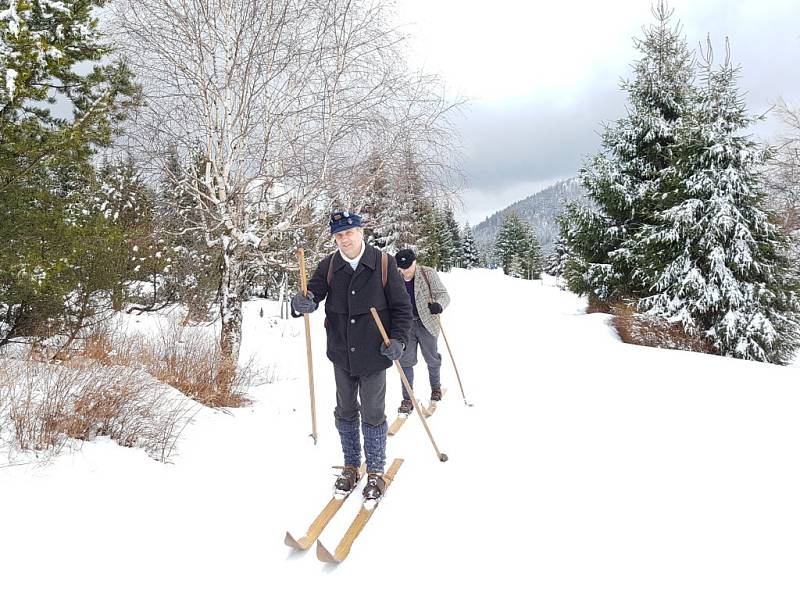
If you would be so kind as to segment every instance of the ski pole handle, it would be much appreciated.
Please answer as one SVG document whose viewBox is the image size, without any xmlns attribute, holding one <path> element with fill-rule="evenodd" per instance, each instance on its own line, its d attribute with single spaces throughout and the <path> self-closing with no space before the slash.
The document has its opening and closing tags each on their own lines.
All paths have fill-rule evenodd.
<svg viewBox="0 0 800 600">
<path fill-rule="evenodd" d="M 305 260 L 304 249 L 300 247 L 297 251 L 298 261 L 299 259 L 300 278 L 301 290 L 304 296 L 307 297 L 307 278 Z"/>
</svg>

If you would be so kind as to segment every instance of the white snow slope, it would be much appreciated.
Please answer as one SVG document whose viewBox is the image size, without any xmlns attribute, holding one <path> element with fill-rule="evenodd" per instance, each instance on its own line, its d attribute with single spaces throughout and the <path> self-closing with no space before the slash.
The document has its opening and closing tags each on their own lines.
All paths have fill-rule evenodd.
<svg viewBox="0 0 800 600">
<path fill-rule="evenodd" d="M 106 440 L 89 443 L 43 467 L 0 468 L 0 597 L 5 599 L 90 598 L 238 599 L 293 598 L 554 598 L 673 599 L 800 599 L 800 370 L 690 353 L 623 345 L 609 327 L 607 315 L 584 315 L 584 301 L 551 285 L 510 279 L 495 271 L 455 271 L 442 277 L 454 301 L 442 317 L 472 408 L 464 406 L 443 342 L 445 399 L 429 423 L 438 445 L 451 459 L 440 464 L 416 416 L 388 444 L 388 456 L 407 459 L 385 499 L 341 566 L 322 565 L 313 552 L 295 553 L 282 543 L 287 530 L 300 537 L 329 497 L 333 481 L 330 466 L 343 462 L 332 418 L 334 395 L 332 368 L 324 355 L 323 310 L 312 315 L 319 443 L 312 444 L 302 319 L 269 328 L 257 311 L 275 315 L 275 303 L 247 303 L 243 352 L 266 364 L 277 360 L 282 381 L 252 388 L 253 405 L 227 413 L 204 410 L 186 430 L 171 464 L 165 465 Z M 353 496 L 320 538 L 333 550 L 360 503 Z M 387 414 L 393 415 L 400 397 L 398 374 L 390 369 Z M 417 369 L 418 395 L 427 399 L 425 367 Z"/>
</svg>

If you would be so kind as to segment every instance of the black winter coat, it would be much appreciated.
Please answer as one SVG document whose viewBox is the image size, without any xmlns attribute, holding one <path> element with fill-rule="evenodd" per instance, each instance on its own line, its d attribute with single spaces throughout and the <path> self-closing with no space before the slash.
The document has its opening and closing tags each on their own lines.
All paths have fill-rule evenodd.
<svg viewBox="0 0 800 600">
<path fill-rule="evenodd" d="M 381 261 L 381 251 L 366 243 L 365 250 L 355 272 L 338 251 L 322 260 L 308 284 L 308 289 L 313 292 L 317 304 L 325 300 L 327 343 L 327 356 L 336 365 L 346 370 L 353 376 L 365 375 L 389 368 L 393 363 L 379 352 L 384 342 L 370 311 L 371 306 L 376 308 L 388 336 L 406 345 L 413 319 L 410 300 L 393 256 L 388 256 L 388 275 L 385 289 L 382 284 Z M 330 287 L 327 282 L 328 268 L 333 259 L 333 271 Z"/>
</svg>

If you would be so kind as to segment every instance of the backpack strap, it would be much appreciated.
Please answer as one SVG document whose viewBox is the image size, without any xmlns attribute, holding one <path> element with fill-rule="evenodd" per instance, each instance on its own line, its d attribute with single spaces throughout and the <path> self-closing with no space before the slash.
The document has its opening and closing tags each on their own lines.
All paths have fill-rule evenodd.
<svg viewBox="0 0 800 600">
<path fill-rule="evenodd" d="M 385 288 L 388 280 L 388 257 L 387 252 L 381 251 L 381 273 L 382 287 Z M 330 257 L 329 265 L 326 279 L 329 288 L 331 284 L 333 275 L 333 262 L 336 252 L 334 252 Z"/>
<path fill-rule="evenodd" d="M 332 280 L 333 274 L 333 262 L 336 252 L 335 252 L 330 255 L 329 267 L 328 268 L 326 280 L 329 288 L 330 288 Z"/>
<path fill-rule="evenodd" d="M 425 272 L 421 267 L 418 267 L 418 269 L 421 273 L 426 283 L 429 290 L 429 294 L 431 298 L 431 301 L 434 301 L 434 299 L 430 282 L 428 276 Z"/>
</svg>

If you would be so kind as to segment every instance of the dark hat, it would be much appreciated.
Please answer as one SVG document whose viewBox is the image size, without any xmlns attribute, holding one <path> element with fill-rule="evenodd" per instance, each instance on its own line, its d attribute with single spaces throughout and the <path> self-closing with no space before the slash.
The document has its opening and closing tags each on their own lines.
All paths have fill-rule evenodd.
<svg viewBox="0 0 800 600">
<path fill-rule="evenodd" d="M 346 211 L 338 211 L 331 214 L 330 221 L 330 226 L 331 234 L 334 235 L 339 232 L 356 227 L 362 227 L 362 218 L 357 214 Z"/>
<path fill-rule="evenodd" d="M 395 256 L 396 261 L 399 268 L 406 269 L 410 267 L 416 259 L 415 253 L 412 249 L 409 248 L 398 251 Z"/>
</svg>

